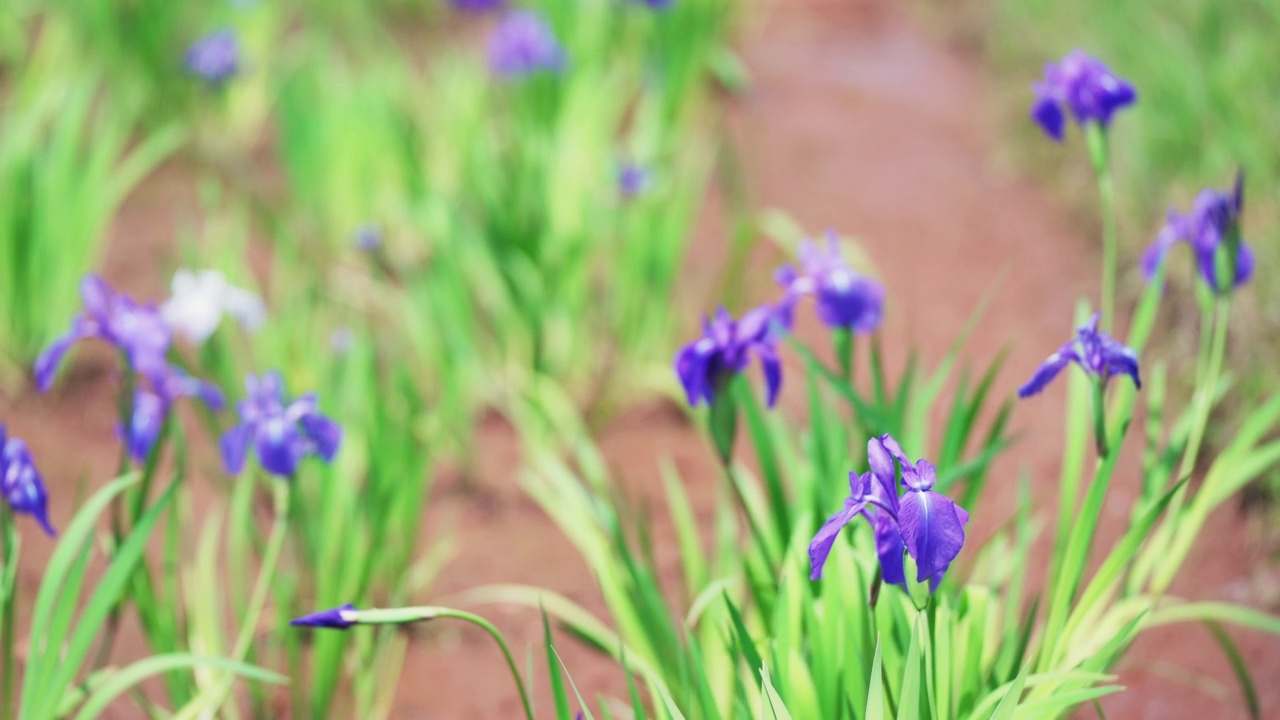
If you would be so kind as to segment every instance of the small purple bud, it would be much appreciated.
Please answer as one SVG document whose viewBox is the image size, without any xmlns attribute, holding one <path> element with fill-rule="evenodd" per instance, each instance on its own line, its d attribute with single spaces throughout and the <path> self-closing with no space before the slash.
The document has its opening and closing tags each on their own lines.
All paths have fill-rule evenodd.
<svg viewBox="0 0 1280 720">
<path fill-rule="evenodd" d="M 0 494 L 16 512 L 31 515 L 51 538 L 57 535 L 48 518 L 48 496 L 43 480 L 25 443 L 17 438 L 6 438 L 6 427 L 0 423 Z"/>
<path fill-rule="evenodd" d="M 358 612 L 352 604 L 348 603 L 339 607 L 314 613 L 297 618 L 290 621 L 291 626 L 328 628 L 345 630 L 356 624 L 355 619 Z"/>
</svg>

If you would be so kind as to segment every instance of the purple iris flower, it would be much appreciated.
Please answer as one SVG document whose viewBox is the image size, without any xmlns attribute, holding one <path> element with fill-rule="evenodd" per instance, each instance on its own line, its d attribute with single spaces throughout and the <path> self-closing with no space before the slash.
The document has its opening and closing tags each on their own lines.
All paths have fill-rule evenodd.
<svg viewBox="0 0 1280 720">
<path fill-rule="evenodd" d="M 281 376 L 275 372 L 268 372 L 259 377 L 249 376 L 246 382 L 248 397 L 237 405 L 242 422 L 225 433 L 220 442 L 225 467 L 230 474 L 237 474 L 242 471 L 251 443 L 264 470 L 281 477 L 292 477 L 302 459 L 314 454 L 331 463 L 341 442 L 342 430 L 338 423 L 319 412 L 315 393 L 308 394 L 287 402 Z"/>
<path fill-rule="evenodd" d="M 1082 126 L 1089 122 L 1096 122 L 1105 130 L 1116 111 L 1136 101 L 1136 92 L 1131 84 L 1112 73 L 1103 63 L 1080 50 L 1074 50 L 1057 63 L 1050 63 L 1045 66 L 1044 79 L 1033 86 L 1036 98 L 1031 109 L 1031 116 L 1052 139 L 1060 141 L 1064 137 L 1065 123 L 1064 107 L 1069 110 L 1077 123 Z"/>
<path fill-rule="evenodd" d="M 35 364 L 35 376 L 38 389 L 43 393 L 51 387 L 57 368 L 72 345 L 82 340 L 101 339 L 111 344 L 124 353 L 132 369 L 140 375 L 163 374 L 169 367 L 165 357 L 171 341 L 171 331 L 154 304 L 139 304 L 131 298 L 116 292 L 98 275 L 89 275 L 80 283 L 84 312 L 74 319 L 70 330 L 41 354 Z"/>
<path fill-rule="evenodd" d="M 297 618 L 290 621 L 291 626 L 316 627 L 346 630 L 355 624 L 354 615 L 357 611 L 353 604 L 348 603 L 339 607 L 314 613 Z"/>
<path fill-rule="evenodd" d="M 634 198 L 641 193 L 649 186 L 650 174 L 646 168 L 632 163 L 623 163 L 618 170 L 618 185 L 621 195 L 626 199 Z"/>
<path fill-rule="evenodd" d="M 1214 292 L 1220 291 L 1216 263 L 1219 250 L 1223 246 L 1235 248 L 1234 288 L 1244 284 L 1251 278 L 1254 266 L 1254 253 L 1240 236 L 1240 217 L 1243 205 L 1243 174 L 1238 172 L 1234 186 L 1230 191 L 1217 191 L 1208 187 L 1199 193 L 1189 214 L 1180 215 L 1171 210 L 1166 224 L 1144 255 L 1142 265 L 1144 276 L 1150 280 L 1169 249 L 1178 242 L 1186 242 L 1195 254 L 1200 275 Z"/>
<path fill-rule="evenodd" d="M 777 335 L 772 326 L 777 310 L 767 304 L 748 312 L 736 322 L 724 308 L 719 309 L 714 318 L 705 318 L 703 336 L 683 347 L 676 356 L 674 362 L 675 371 L 684 388 L 690 405 L 696 407 L 700 402 L 713 403 L 715 396 L 732 376 L 745 370 L 753 354 L 759 360 L 766 384 L 766 400 L 769 407 L 774 406 L 782 381 L 781 366 L 776 347 Z"/>
<path fill-rule="evenodd" d="M 188 48 L 184 60 L 184 67 L 190 72 L 200 77 L 213 86 L 219 86 L 239 72 L 240 48 L 238 38 L 232 30 L 222 29 L 213 32 L 199 39 Z"/>
<path fill-rule="evenodd" d="M 790 265 L 784 266 L 775 273 L 775 278 L 785 291 L 785 297 L 781 305 L 781 315 L 786 326 L 792 326 L 794 307 L 802 296 L 815 295 L 818 316 L 825 325 L 833 329 L 846 329 L 856 333 L 870 333 L 878 327 L 882 319 L 884 290 L 880 283 L 856 273 L 847 265 L 840 251 L 838 237 L 832 232 L 828 232 L 826 248 L 808 239 L 802 241 L 798 250 L 800 269 Z"/>
<path fill-rule="evenodd" d="M 842 510 L 829 518 L 814 536 L 809 547 L 812 580 L 818 580 L 839 532 L 860 515 L 871 523 L 884 581 L 906 587 L 904 551 L 916 561 L 917 573 L 916 582 L 930 581 L 930 592 L 934 591 L 965 542 L 964 527 L 969 518 L 968 513 L 946 496 L 934 491 L 936 472 L 931 463 L 922 459 L 912 464 L 891 436 L 883 435 L 868 441 L 868 460 L 872 471 L 860 475 L 853 472 L 849 473 L 850 493 Z M 900 492 L 898 482 L 899 466 L 901 470 L 902 488 Z"/>
<path fill-rule="evenodd" d="M 125 357 L 130 367 L 143 385 L 137 389 L 134 400 L 134 412 L 128 424 L 118 429 L 132 456 L 140 462 L 146 459 L 157 437 L 171 403 L 182 396 L 200 398 L 216 412 L 223 407 L 223 395 L 216 386 L 190 376 L 167 361 L 167 352 L 172 340 L 171 331 L 160 310 L 152 303 L 141 304 L 128 296 L 117 292 L 98 275 L 89 275 L 80 283 L 84 311 L 74 319 L 70 330 L 42 353 L 36 362 L 34 371 L 38 389 L 45 393 L 52 385 L 57 369 L 72 346 L 81 340 L 100 339 L 116 347 Z"/>
<path fill-rule="evenodd" d="M 1046 359 L 1031 378 L 1018 391 L 1019 398 L 1027 398 L 1038 393 L 1053 380 L 1066 365 L 1073 362 L 1080 366 L 1090 377 L 1099 380 L 1104 384 L 1113 376 L 1124 375 L 1131 377 L 1136 387 L 1141 387 L 1137 354 L 1134 350 L 1113 339 L 1106 333 L 1099 330 L 1100 313 L 1095 313 L 1087 323 L 1077 328 L 1077 336 Z"/>
<path fill-rule="evenodd" d="M 6 427 L 0 423 L 0 495 L 7 501 L 14 511 L 31 515 L 51 538 L 57 534 L 49 521 L 47 512 L 48 496 L 41 476 L 25 443 L 21 439 L 7 437 Z"/>
<path fill-rule="evenodd" d="M 566 62 L 564 50 L 555 36 L 550 26 L 536 13 L 522 10 L 508 13 L 492 31 L 488 43 L 488 56 L 491 70 L 495 76 L 512 78 L 529 75 L 541 71 L 560 71 Z"/>
</svg>

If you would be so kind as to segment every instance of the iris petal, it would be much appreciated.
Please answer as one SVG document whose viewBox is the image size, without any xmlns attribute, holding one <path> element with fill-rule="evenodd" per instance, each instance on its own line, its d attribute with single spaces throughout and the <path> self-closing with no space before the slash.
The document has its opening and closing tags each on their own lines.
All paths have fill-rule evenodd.
<svg viewBox="0 0 1280 720">
<path fill-rule="evenodd" d="M 904 494 L 900 501 L 898 524 L 908 551 L 916 561 L 918 570 L 917 583 L 946 569 L 952 560 L 957 556 L 965 541 L 964 527 L 954 502 L 945 496 L 932 491 L 911 491 Z"/>
</svg>

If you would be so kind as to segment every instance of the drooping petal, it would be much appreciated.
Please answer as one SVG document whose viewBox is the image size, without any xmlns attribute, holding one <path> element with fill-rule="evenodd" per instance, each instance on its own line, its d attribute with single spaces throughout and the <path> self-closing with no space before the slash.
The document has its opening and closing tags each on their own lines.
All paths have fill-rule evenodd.
<svg viewBox="0 0 1280 720">
<path fill-rule="evenodd" d="M 1248 244 L 1241 240 L 1237 252 L 1237 258 L 1235 276 L 1235 283 L 1237 287 L 1248 282 L 1252 277 L 1255 263 L 1254 253 Z"/>
<path fill-rule="evenodd" d="M 702 338 L 684 346 L 674 360 L 675 372 L 685 391 L 689 405 L 695 407 L 702 401 L 711 402 L 712 390 L 708 376 L 709 362 L 715 349 L 715 342 L 709 338 Z"/>
<path fill-rule="evenodd" d="M 1031 116 L 1050 138 L 1059 142 L 1064 138 L 1065 117 L 1057 101 L 1046 95 L 1040 94 L 1031 108 Z"/>
<path fill-rule="evenodd" d="M 852 503 L 846 502 L 845 508 L 830 517 L 817 532 L 809 544 L 809 555 L 811 563 L 811 569 L 810 580 L 817 580 L 821 578 L 823 568 L 840 531 L 861 512 L 864 507 L 862 503 Z"/>
<path fill-rule="evenodd" d="M 141 463 L 147 460 L 161 432 L 167 411 L 167 402 L 155 393 L 140 389 L 134 396 L 131 419 L 124 433 L 125 444 L 135 461 Z"/>
<path fill-rule="evenodd" d="M 342 428 L 337 422 L 319 413 L 312 413 L 301 417 L 301 424 L 304 432 L 310 440 L 315 452 L 326 462 L 331 462 L 334 458 L 340 445 L 342 436 Z"/>
<path fill-rule="evenodd" d="M 1040 393 L 1070 362 L 1079 362 L 1079 357 L 1069 344 L 1047 358 L 1040 366 L 1033 375 L 1018 391 L 1018 396 L 1023 399 Z"/>
<path fill-rule="evenodd" d="M 59 338 L 45 350 L 41 354 L 37 359 L 34 368 L 34 374 L 37 387 L 40 392 L 47 392 L 52 386 L 57 370 L 69 349 L 81 338 L 74 328 L 71 332 Z"/>
<path fill-rule="evenodd" d="M 1107 377 L 1119 375 L 1128 375 L 1133 381 L 1136 388 L 1141 388 L 1138 359 L 1136 352 L 1118 342 L 1112 340 L 1107 343 L 1104 353 Z"/>
<path fill-rule="evenodd" d="M 353 604 L 348 603 L 338 607 L 303 616 L 290 621 L 291 626 L 316 627 L 345 630 L 356 624 L 352 615 L 357 612 Z"/>
<path fill-rule="evenodd" d="M 290 477 L 295 473 L 299 460 L 299 438 L 297 427 L 282 416 L 272 416 L 263 420 L 255 430 L 255 448 L 261 466 L 270 473 L 282 477 Z"/>
<path fill-rule="evenodd" d="M 897 522 L 887 513 L 882 510 L 877 510 L 869 516 L 873 529 L 877 553 L 881 566 L 882 577 L 885 582 L 905 588 L 906 582 L 904 564 L 904 543 Z"/>
<path fill-rule="evenodd" d="M 918 568 L 917 583 L 933 576 L 946 568 L 958 554 L 965 541 L 964 524 L 954 502 L 945 496 L 931 491 L 908 491 L 901 497 L 898 517 L 898 525 L 907 549 L 915 560 Z"/>
<path fill-rule="evenodd" d="M 231 428 L 220 438 L 220 449 L 225 468 L 230 475 L 237 475 L 242 471 L 254 432 L 253 426 L 248 423 L 242 423 Z"/>
<path fill-rule="evenodd" d="M 782 369 L 780 360 L 775 350 L 772 346 L 764 344 L 756 344 L 755 349 L 764 376 L 766 388 L 766 405 L 771 408 L 775 405 L 782 383 Z"/>
</svg>

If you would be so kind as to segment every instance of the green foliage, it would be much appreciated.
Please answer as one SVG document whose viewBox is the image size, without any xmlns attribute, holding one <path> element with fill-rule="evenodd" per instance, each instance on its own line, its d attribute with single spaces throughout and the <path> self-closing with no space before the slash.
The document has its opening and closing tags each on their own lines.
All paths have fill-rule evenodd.
<svg viewBox="0 0 1280 720">
<path fill-rule="evenodd" d="M 78 287 L 82 277 L 96 266 L 112 218 L 131 190 L 180 143 L 182 132 L 171 126 L 135 143 L 133 136 L 138 120 L 137 110 L 102 100 L 100 78 L 91 72 L 75 76 L 48 64 L 58 40 L 52 31 L 42 37 L 31 65 L 15 79 L 14 94 L 0 110 L 0 384 L 12 386 L 43 348 L 65 330 L 79 304 Z"/>
</svg>

